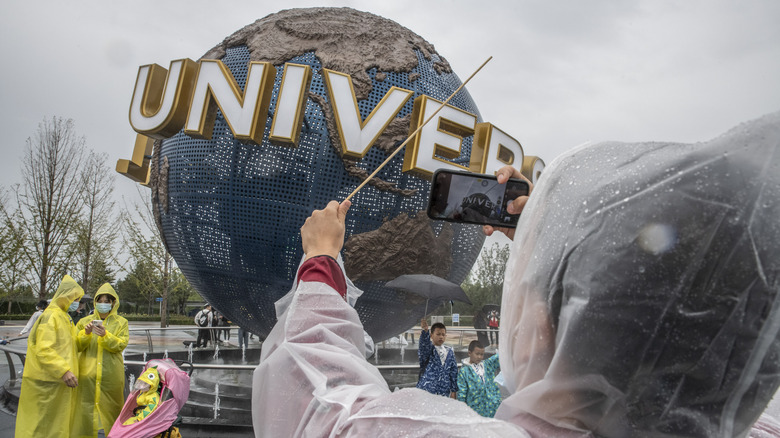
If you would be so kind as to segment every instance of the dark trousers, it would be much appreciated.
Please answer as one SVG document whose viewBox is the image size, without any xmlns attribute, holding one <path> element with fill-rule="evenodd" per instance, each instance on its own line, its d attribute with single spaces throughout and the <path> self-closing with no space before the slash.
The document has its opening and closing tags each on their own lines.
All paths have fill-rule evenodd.
<svg viewBox="0 0 780 438">
<path fill-rule="evenodd" d="M 241 349 L 244 345 L 247 349 L 249 346 L 249 332 L 243 329 L 244 328 L 239 328 L 238 331 L 238 344 Z"/>
<path fill-rule="evenodd" d="M 210 330 L 205 328 L 202 328 L 198 330 L 198 336 L 196 342 L 196 347 L 202 347 L 200 346 L 206 347 L 211 337 L 210 334 Z"/>
<path fill-rule="evenodd" d="M 498 328 L 496 327 L 489 327 L 489 333 L 490 343 L 493 344 L 498 344 L 499 339 L 498 338 Z M 495 343 L 494 340 L 494 331 L 495 333 Z"/>
<path fill-rule="evenodd" d="M 488 337 L 488 330 L 485 328 L 481 329 L 477 329 L 477 339 L 483 347 L 486 347 L 490 345 L 490 343 Z"/>
</svg>

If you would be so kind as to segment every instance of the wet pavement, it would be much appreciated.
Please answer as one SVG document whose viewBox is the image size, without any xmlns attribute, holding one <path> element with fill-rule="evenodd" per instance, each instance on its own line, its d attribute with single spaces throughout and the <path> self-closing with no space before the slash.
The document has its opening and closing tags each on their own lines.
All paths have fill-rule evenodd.
<svg viewBox="0 0 780 438">
<path fill-rule="evenodd" d="M 172 326 L 168 329 L 160 329 L 159 322 L 131 322 L 129 344 L 124 354 L 134 356 L 151 351 L 156 353 L 188 350 L 187 343 L 196 341 L 198 329 L 194 326 Z M 379 344 L 379 354 L 369 361 L 376 364 L 393 363 L 416 363 L 416 351 L 420 330 L 417 326 L 413 331 L 413 342 L 409 332 L 406 337 L 409 342 L 402 340 L 403 335 Z M 477 338 L 471 328 L 464 327 L 462 334 L 459 327 L 449 327 L 447 344 L 460 351 L 465 350 L 471 340 Z M 10 438 L 14 436 L 15 416 L 9 414 L 0 410 L 0 438 Z M 14 339 L 27 321 L 3 321 L 0 327 L 0 338 Z M 226 339 L 224 332 L 220 333 L 223 339 L 219 349 L 238 348 L 237 327 L 233 326 L 230 331 L 230 338 Z M 9 379 L 10 367 L 0 354 L 0 383 Z M 213 430 L 202 430 L 186 428 L 186 437 L 208 436 Z M 225 430 L 221 436 L 237 437 L 253 435 L 245 430 L 232 432 Z M 26 338 L 10 342 L 11 346 L 21 350 L 26 350 Z M 21 363 L 15 355 L 11 355 L 17 375 L 21 374 Z M 249 341 L 249 348 L 259 348 L 262 344 L 256 336 Z M 403 349 L 408 349 L 405 354 Z M 197 351 L 204 349 L 193 349 Z"/>
<path fill-rule="evenodd" d="M 193 326 L 174 326 L 166 330 L 159 330 L 159 322 L 131 322 L 129 343 L 125 351 L 126 355 L 149 352 L 150 340 L 153 352 L 176 351 L 186 351 L 185 342 L 194 341 L 197 337 L 197 329 Z M 0 438 L 14 438 L 15 421 L 16 417 L 0 409 Z M 0 327 L 0 339 L 12 339 L 17 337 L 27 321 L 11 321 L 5 320 Z M 10 378 L 10 368 L 4 354 L 0 356 L 0 383 L 5 382 Z M 237 347 L 237 327 L 233 326 L 231 332 L 230 340 L 224 340 L 219 348 L 226 348 Z M 8 345 L 20 350 L 26 351 L 26 339 L 12 340 Z M 22 371 L 21 363 L 16 355 L 11 355 L 16 374 L 20 375 Z M 186 437 L 208 436 L 205 431 L 187 430 Z M 254 436 L 245 432 L 229 433 L 228 431 L 223 436 L 233 437 L 246 436 Z M 259 348 L 261 344 L 256 336 L 248 342 L 251 348 Z"/>
</svg>

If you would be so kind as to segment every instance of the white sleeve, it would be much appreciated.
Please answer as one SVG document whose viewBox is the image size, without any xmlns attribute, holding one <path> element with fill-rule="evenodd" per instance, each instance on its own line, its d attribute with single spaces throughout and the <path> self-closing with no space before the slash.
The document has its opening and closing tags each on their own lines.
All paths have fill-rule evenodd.
<svg viewBox="0 0 780 438">
<path fill-rule="evenodd" d="M 334 289 L 323 283 L 301 281 L 287 309 L 281 316 L 263 345 L 260 363 L 253 374 L 253 425 L 256 436 L 334 436 L 353 437 L 382 435 L 381 428 L 385 435 L 423 436 L 432 433 L 442 436 L 468 436 L 478 431 L 481 437 L 528 436 L 520 429 L 508 423 L 479 416 L 466 405 L 455 400 L 433 395 L 417 389 L 406 389 L 392 393 L 378 370 L 363 358 L 364 343 L 363 329 L 356 312 Z"/>
<path fill-rule="evenodd" d="M 38 318 L 42 313 L 42 311 L 36 311 L 31 317 L 23 329 L 20 333 L 20 335 L 23 335 L 29 332 Z"/>
</svg>

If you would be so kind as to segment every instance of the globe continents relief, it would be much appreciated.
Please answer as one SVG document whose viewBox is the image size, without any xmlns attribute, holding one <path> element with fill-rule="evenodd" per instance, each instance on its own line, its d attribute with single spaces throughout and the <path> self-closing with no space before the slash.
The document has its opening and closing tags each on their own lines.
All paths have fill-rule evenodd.
<svg viewBox="0 0 780 438">
<path fill-rule="evenodd" d="M 155 144 L 150 182 L 156 219 L 167 248 L 195 289 L 233 322 L 257 334 L 266 336 L 276 321 L 274 302 L 290 290 L 303 254 L 299 229 L 313 210 L 322 208 L 331 200 L 343 200 L 408 137 L 414 98 L 423 94 L 443 101 L 462 83 L 430 43 L 391 20 L 347 8 L 289 9 L 266 17 L 234 33 L 204 55 L 202 59 L 219 59 L 227 66 L 243 90 L 250 61 L 269 61 L 277 70 L 262 144 L 241 143 L 233 136 L 222 114 L 218 111 L 211 140 L 195 139 L 181 132 Z M 404 153 L 399 153 L 376 177 L 352 198 L 353 205 L 346 219 L 346 241 L 343 255 L 347 275 L 364 293 L 354 305 L 367 332 L 378 342 L 412 327 L 423 315 L 427 303 L 421 296 L 385 287 L 385 283 L 403 274 L 433 274 L 460 285 L 475 261 L 484 240 L 480 227 L 430 221 L 425 214 L 430 187 L 428 179 L 401 172 Z M 365 119 L 392 85 L 415 92 L 363 159 L 341 158 L 340 140 L 321 71 L 325 68 L 351 75 L 361 117 Z M 285 63 L 307 64 L 313 70 L 298 147 L 278 145 L 267 140 Z M 482 117 L 465 89 L 450 101 L 451 105 Z M 465 138 L 460 156 L 451 161 L 468 166 L 472 138 Z M 442 300 L 427 302 L 430 310 L 441 304 Z"/>
</svg>

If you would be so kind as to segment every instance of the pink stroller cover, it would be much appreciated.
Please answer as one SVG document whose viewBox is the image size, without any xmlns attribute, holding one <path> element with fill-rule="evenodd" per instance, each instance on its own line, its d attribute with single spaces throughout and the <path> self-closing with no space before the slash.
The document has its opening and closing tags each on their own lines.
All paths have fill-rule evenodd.
<svg viewBox="0 0 780 438">
<path fill-rule="evenodd" d="M 188 399 L 190 386 L 190 376 L 178 367 L 172 359 L 154 359 L 148 361 L 144 369 L 156 366 L 160 376 L 162 391 L 161 403 L 154 411 L 141 421 L 124 426 L 123 422 L 133 416 L 133 410 L 136 406 L 136 401 L 139 391 L 132 391 L 126 401 L 107 438 L 141 438 L 154 436 L 168 429 L 176 419 L 180 410 Z"/>
</svg>

